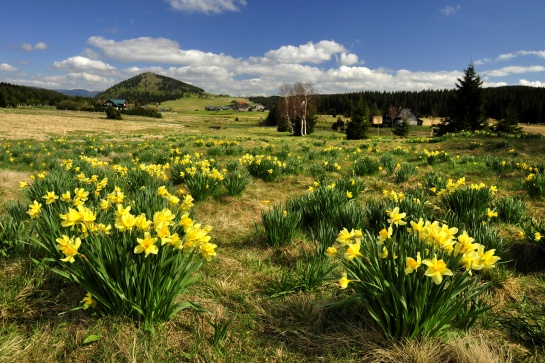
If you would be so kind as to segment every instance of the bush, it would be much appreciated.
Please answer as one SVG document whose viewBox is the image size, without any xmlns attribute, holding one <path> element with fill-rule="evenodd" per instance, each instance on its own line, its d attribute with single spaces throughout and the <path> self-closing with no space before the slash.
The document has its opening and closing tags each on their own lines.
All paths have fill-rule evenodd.
<svg viewBox="0 0 545 363">
<path fill-rule="evenodd" d="M 122 120 L 122 116 L 120 111 L 117 109 L 110 106 L 111 107 L 106 108 L 105 112 L 106 114 L 107 119 L 120 120 Z"/>
<path fill-rule="evenodd" d="M 151 107 L 143 108 L 145 107 L 135 107 L 135 108 L 123 110 L 121 113 L 129 115 L 134 115 L 150 117 L 155 118 L 162 118 L 162 114 L 161 113 L 157 108 Z"/>
<path fill-rule="evenodd" d="M 397 123 L 394 124 L 392 128 L 392 133 L 397 136 L 403 137 L 407 137 L 409 134 L 409 126 L 410 126 L 407 120 L 402 120 L 401 122 Z"/>
</svg>

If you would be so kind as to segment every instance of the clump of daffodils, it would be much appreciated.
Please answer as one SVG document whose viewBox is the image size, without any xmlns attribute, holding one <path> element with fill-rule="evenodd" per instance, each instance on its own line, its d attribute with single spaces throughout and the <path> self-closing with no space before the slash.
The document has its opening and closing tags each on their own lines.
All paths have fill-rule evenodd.
<svg viewBox="0 0 545 363">
<path fill-rule="evenodd" d="M 331 305 L 338 306 L 360 300 L 386 336 L 412 338 L 422 335 L 431 336 L 436 335 L 458 324 L 467 323 L 470 318 L 484 311 L 475 304 L 474 298 L 484 293 L 489 285 L 481 283 L 475 271 L 490 269 L 500 260 L 493 249 L 488 250 L 466 232 L 437 221 L 418 220 L 406 221 L 406 214 L 397 207 L 387 213 L 388 226 L 379 231 L 377 235 L 357 229 L 349 230 L 345 228 L 340 231 L 334 244 L 325 251 L 326 255 L 340 261 L 345 271 L 337 281 L 341 289 L 351 288 L 348 297 Z"/>
</svg>

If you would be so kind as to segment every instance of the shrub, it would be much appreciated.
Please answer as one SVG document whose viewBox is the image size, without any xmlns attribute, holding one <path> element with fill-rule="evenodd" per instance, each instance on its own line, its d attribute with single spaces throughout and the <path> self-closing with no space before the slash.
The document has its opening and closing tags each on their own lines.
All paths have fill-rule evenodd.
<svg viewBox="0 0 545 363">
<path fill-rule="evenodd" d="M 122 120 L 122 116 L 120 111 L 117 109 L 110 106 L 111 107 L 106 108 L 105 112 L 106 114 L 107 119 L 120 120 Z"/>
</svg>

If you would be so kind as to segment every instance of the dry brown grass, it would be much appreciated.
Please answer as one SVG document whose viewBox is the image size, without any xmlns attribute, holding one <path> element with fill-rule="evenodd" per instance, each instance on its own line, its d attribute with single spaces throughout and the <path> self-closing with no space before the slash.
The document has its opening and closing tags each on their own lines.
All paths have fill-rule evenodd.
<svg viewBox="0 0 545 363">
<path fill-rule="evenodd" d="M 0 139 L 14 140 L 19 139 L 23 139 L 46 140 L 53 136 L 57 137 L 68 136 L 72 134 L 94 135 L 96 134 L 113 135 L 121 133 L 147 133 L 151 129 L 156 130 L 158 129 L 166 133 L 185 133 L 190 132 L 182 125 L 171 123 L 167 123 L 160 119 L 153 119 L 132 117 L 126 120 L 120 121 L 107 120 L 103 114 L 70 112 L 65 115 L 55 113 L 51 114 L 39 114 L 5 113 L 1 111 L 0 117 L 2 121 L 0 124 Z"/>
<path fill-rule="evenodd" d="M 14 171 L 12 170 L 0 170 L 0 200 L 15 200 L 19 195 L 19 182 L 24 180 L 28 180 L 28 173 Z"/>
</svg>

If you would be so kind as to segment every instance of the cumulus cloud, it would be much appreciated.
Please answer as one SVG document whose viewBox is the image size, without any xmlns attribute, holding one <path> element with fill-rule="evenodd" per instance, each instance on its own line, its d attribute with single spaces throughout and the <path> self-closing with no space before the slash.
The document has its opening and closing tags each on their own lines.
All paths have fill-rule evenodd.
<svg viewBox="0 0 545 363">
<path fill-rule="evenodd" d="M 462 6 L 458 5 L 453 6 L 449 5 L 442 8 L 438 11 L 443 15 L 448 16 L 452 15 L 458 12 L 461 8 L 461 7 Z"/>
<path fill-rule="evenodd" d="M 21 44 L 21 48 L 26 51 L 30 51 L 28 52 L 39 50 L 43 50 L 47 49 L 47 45 L 45 43 L 41 42 L 39 42 L 34 45 L 30 44 L 25 42 Z"/>
<path fill-rule="evenodd" d="M 452 89 L 458 78 L 463 76 L 462 71 L 448 71 L 428 72 L 403 69 L 396 70 L 365 67 L 359 57 L 343 45 L 332 40 L 325 40 L 298 45 L 288 45 L 246 58 L 236 58 L 222 53 L 218 54 L 194 49 L 186 50 L 177 42 L 171 39 L 144 37 L 117 41 L 99 36 L 88 38 L 88 47 L 79 55 L 54 62 L 51 69 L 65 74 L 54 78 L 37 78 L 33 81 L 47 84 L 66 82 L 66 87 L 83 88 L 94 90 L 103 90 L 118 82 L 148 71 L 178 79 L 203 88 L 209 93 L 226 93 L 236 95 L 269 95 L 276 94 L 281 83 L 304 81 L 313 82 L 318 93 L 356 92 L 363 90 L 379 90 L 392 91 L 403 90 Z M 545 71 L 545 66 L 512 66 L 481 72 L 485 86 L 499 86 L 508 84 L 501 77 L 517 74 Z M 495 59 L 507 62 L 522 55 L 545 56 L 545 51 L 519 51 L 500 55 Z M 521 80 L 521 85 L 525 82 L 537 86 L 541 83 Z M 0 68 L 8 69 L 6 64 Z"/>
<path fill-rule="evenodd" d="M 246 0 L 166 0 L 166 2 L 170 4 L 171 8 L 177 11 L 192 13 L 203 13 L 208 14 L 213 13 L 218 14 L 227 11 L 238 11 L 247 4 Z"/>
<path fill-rule="evenodd" d="M 6 63 L 2 63 L 1 65 L 0 63 L 0 71 L 9 72 L 14 72 L 18 69 Z"/>
<path fill-rule="evenodd" d="M 203 64 L 221 66 L 231 65 L 235 63 L 235 58 L 221 54 L 217 54 L 195 50 L 182 50 L 177 42 L 166 38 L 159 38 L 143 37 L 121 41 L 117 42 L 97 35 L 88 39 L 88 43 L 97 48 L 107 57 L 120 62 L 147 62 L 173 64 L 193 65 L 197 66 Z"/>
<path fill-rule="evenodd" d="M 265 58 L 283 63 L 320 63 L 331 60 L 333 55 L 339 53 L 345 53 L 346 49 L 342 45 L 337 43 L 334 41 L 328 41 L 324 40 L 317 43 L 309 42 L 303 45 L 297 46 L 289 45 L 283 46 L 276 50 L 271 50 L 265 53 Z"/>
<path fill-rule="evenodd" d="M 520 79 L 519 82 L 519 84 L 524 86 L 541 87 L 545 87 L 545 82 L 537 81 L 529 81 L 525 79 Z"/>
<path fill-rule="evenodd" d="M 358 57 L 356 54 L 350 53 L 346 53 L 344 52 L 340 54 L 339 64 L 340 63 L 341 65 L 345 65 L 349 66 L 358 63 Z"/>
<path fill-rule="evenodd" d="M 99 60 L 90 59 L 86 57 L 80 56 L 75 56 L 62 61 L 55 61 L 52 67 L 56 69 L 69 70 L 95 71 L 110 73 L 116 70 L 116 68 L 110 65 Z"/>
</svg>

